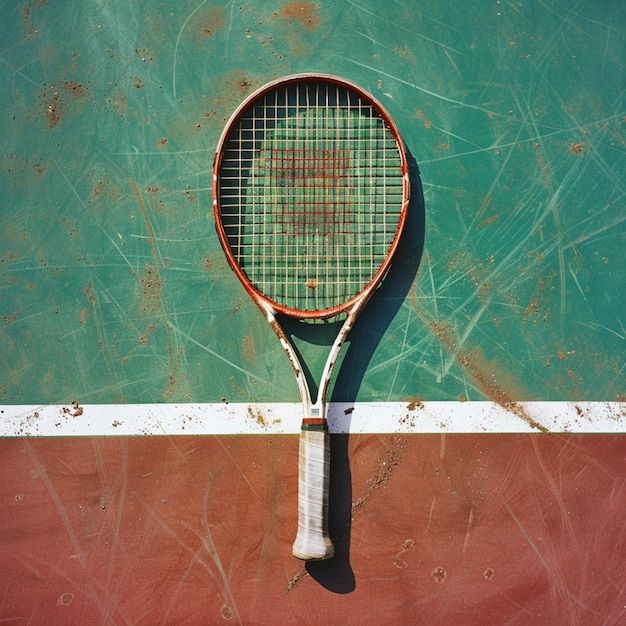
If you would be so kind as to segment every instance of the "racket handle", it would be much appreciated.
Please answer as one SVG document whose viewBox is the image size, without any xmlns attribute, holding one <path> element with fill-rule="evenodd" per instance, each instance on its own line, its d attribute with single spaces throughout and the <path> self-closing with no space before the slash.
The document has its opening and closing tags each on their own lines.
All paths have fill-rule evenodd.
<svg viewBox="0 0 626 626">
<path fill-rule="evenodd" d="M 330 447 L 328 430 L 325 421 L 322 423 L 304 424 L 300 433 L 299 456 L 298 532 L 292 550 L 293 556 L 303 560 L 323 560 L 334 556 L 334 547 L 328 533 L 329 473 L 330 467 Z"/>
</svg>

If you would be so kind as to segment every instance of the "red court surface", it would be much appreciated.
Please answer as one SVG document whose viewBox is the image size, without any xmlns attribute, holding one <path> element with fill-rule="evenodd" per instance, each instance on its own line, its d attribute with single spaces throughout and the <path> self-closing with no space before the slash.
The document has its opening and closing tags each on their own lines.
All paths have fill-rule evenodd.
<svg viewBox="0 0 626 626">
<path fill-rule="evenodd" d="M 297 436 L 245 436 L 3 439 L 0 443 L 0 472 L 3 477 L 0 516 L 0 622 L 14 624 L 506 624 L 622 624 L 626 619 L 626 456 L 623 436 L 531 435 L 333 435 L 331 531 L 338 552 L 333 560 L 304 565 L 290 555 L 296 526 Z"/>
</svg>

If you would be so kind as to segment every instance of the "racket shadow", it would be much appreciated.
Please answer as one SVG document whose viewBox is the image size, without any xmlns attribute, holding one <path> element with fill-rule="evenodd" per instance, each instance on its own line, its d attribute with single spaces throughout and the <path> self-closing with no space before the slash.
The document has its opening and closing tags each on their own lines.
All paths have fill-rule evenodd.
<svg viewBox="0 0 626 626">
<path fill-rule="evenodd" d="M 425 238 L 425 206 L 419 168 L 412 154 L 407 150 L 411 183 L 411 198 L 404 231 L 392 264 L 386 277 L 362 312 L 349 337 L 345 350 L 345 355 L 339 367 L 329 402 L 354 402 L 364 377 L 375 351 L 389 326 L 405 300 L 414 282 L 422 256 Z M 352 414 L 348 412 L 343 415 L 340 427 L 342 433 L 330 434 L 331 462 L 329 508 L 329 531 L 335 547 L 335 555 L 331 560 L 306 563 L 306 569 L 310 576 L 327 589 L 336 593 L 350 593 L 356 589 L 356 581 L 350 562 L 350 541 L 353 510 L 352 483 L 349 455 L 349 436 Z"/>
<path fill-rule="evenodd" d="M 406 223 L 395 255 L 387 275 L 363 310 L 349 336 L 343 360 L 338 371 L 329 402 L 354 402 L 356 398 L 369 364 L 386 331 L 402 306 L 414 282 L 420 263 L 423 251 L 425 238 L 425 206 L 419 168 L 411 153 L 407 151 L 411 183 L 411 194 Z M 345 429 L 343 422 L 341 430 L 349 430 L 350 414 L 345 416 Z"/>
</svg>

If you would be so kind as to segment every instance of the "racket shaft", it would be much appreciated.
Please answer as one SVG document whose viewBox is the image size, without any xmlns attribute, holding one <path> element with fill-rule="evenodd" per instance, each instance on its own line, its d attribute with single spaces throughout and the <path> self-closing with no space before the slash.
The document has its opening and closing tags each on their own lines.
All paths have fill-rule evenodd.
<svg viewBox="0 0 626 626">
<path fill-rule="evenodd" d="M 293 556 L 304 560 L 321 560 L 331 558 L 334 554 L 334 548 L 328 532 L 329 471 L 330 465 L 330 448 L 328 431 L 325 424 L 314 430 L 304 424 L 300 434 L 299 455 L 299 487 L 298 510 L 298 530 L 296 539 L 293 545 Z"/>
</svg>

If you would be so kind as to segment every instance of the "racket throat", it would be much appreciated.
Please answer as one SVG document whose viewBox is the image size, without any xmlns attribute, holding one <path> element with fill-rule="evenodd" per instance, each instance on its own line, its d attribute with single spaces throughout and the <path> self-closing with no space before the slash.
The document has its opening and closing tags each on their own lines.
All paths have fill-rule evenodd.
<svg viewBox="0 0 626 626">
<path fill-rule="evenodd" d="M 266 311 L 266 315 L 283 348 L 289 359 L 295 373 L 302 404 L 303 418 L 319 419 L 326 420 L 326 404 L 333 371 L 340 354 L 342 346 L 348 333 L 351 319 L 346 327 L 347 318 L 319 323 L 313 323 Z"/>
</svg>

